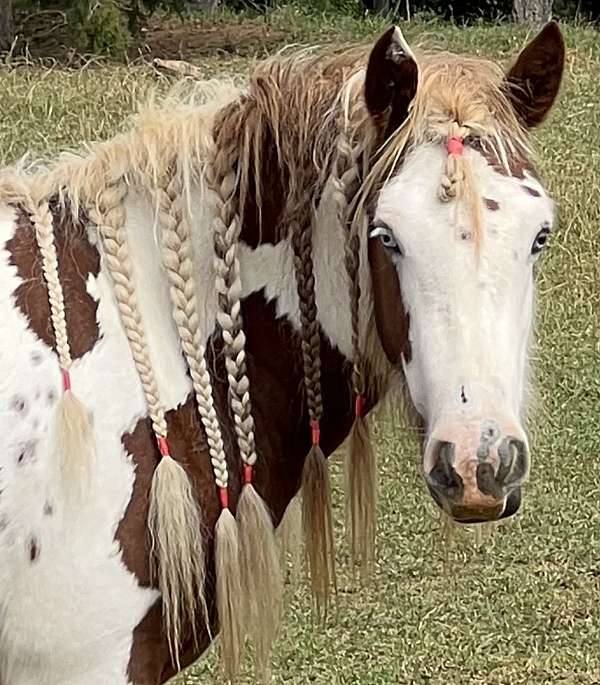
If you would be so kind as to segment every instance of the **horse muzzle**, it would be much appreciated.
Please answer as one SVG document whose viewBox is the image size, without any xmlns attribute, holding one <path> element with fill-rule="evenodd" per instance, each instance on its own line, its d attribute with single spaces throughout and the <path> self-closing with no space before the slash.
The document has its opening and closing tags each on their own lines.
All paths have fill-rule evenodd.
<svg viewBox="0 0 600 685">
<path fill-rule="evenodd" d="M 501 431 L 496 422 L 485 421 L 478 436 L 473 437 L 470 432 L 451 430 L 435 431 L 427 446 L 424 461 L 425 479 L 433 499 L 455 522 L 467 524 L 487 522 L 511 516 L 518 510 L 521 502 L 521 487 L 527 477 L 529 469 L 529 458 L 526 440 L 513 425 L 509 431 Z M 437 437 L 447 432 L 454 440 Z"/>
</svg>

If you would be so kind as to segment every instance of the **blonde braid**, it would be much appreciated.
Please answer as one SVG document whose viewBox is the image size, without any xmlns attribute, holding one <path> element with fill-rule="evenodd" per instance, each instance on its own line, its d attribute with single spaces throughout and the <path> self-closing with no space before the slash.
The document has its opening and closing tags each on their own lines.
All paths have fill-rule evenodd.
<svg viewBox="0 0 600 685">
<path fill-rule="evenodd" d="M 255 444 L 254 428 L 249 391 L 249 381 L 246 369 L 245 334 L 242 327 L 241 306 L 241 296 L 242 288 L 237 250 L 241 228 L 234 201 L 234 193 L 236 185 L 236 174 L 234 169 L 227 173 L 209 178 L 209 184 L 215 189 L 219 207 L 214 220 L 214 239 L 216 279 L 215 283 L 218 299 L 217 321 L 221 329 L 224 345 L 226 371 L 228 376 L 230 407 L 232 411 L 238 446 L 243 463 L 253 467 L 257 460 Z"/>
<path fill-rule="evenodd" d="M 224 345 L 225 364 L 229 383 L 229 401 L 240 455 L 244 464 L 244 483 L 237 510 L 240 533 L 240 568 L 245 600 L 249 637 L 255 643 L 257 669 L 264 673 L 268 670 L 268 658 L 279 628 L 283 591 L 283 584 L 272 518 L 265 504 L 253 486 L 253 471 L 257 458 L 246 361 L 245 336 L 241 312 L 241 300 L 242 286 L 237 252 L 241 228 L 235 194 L 237 183 L 235 152 L 225 150 L 215 155 L 206 168 L 207 182 L 214 192 L 217 210 L 214 218 L 215 282 L 218 299 L 217 321 L 221 329 Z M 264 592 L 265 582 L 269 588 L 269 593 Z"/>
<path fill-rule="evenodd" d="M 445 165 L 439 189 L 439 198 L 444 202 L 448 202 L 459 196 L 464 178 L 464 167 L 462 163 L 462 157 L 454 154 L 448 154 L 446 158 Z M 448 134 L 448 139 L 456 138 L 462 141 L 469 135 L 470 131 L 468 127 L 460 125 L 457 121 L 450 123 Z"/>
<path fill-rule="evenodd" d="M 477 258 L 479 258 L 481 243 L 483 235 L 483 223 L 482 204 L 477 185 L 477 181 L 470 164 L 464 153 L 463 142 L 470 134 L 471 130 L 469 126 L 460 124 L 454 120 L 449 126 L 447 136 L 447 156 L 439 190 L 439 197 L 441 201 L 446 202 L 456 199 L 456 225 L 461 226 L 460 207 L 460 201 L 465 201 L 470 212 L 471 230 L 467 231 L 460 227 L 460 239 L 473 241 Z"/>
<path fill-rule="evenodd" d="M 72 392 L 70 374 L 72 360 L 65 314 L 65 306 L 63 290 L 60 282 L 58 261 L 53 224 L 53 216 L 46 198 L 35 204 L 29 199 L 30 206 L 34 207 L 31 218 L 42 259 L 42 269 L 47 287 L 50 309 L 51 319 L 59 362 L 61 368 L 64 392 L 58 405 L 55 429 L 56 450 L 60 457 L 60 467 L 68 495 L 75 494 L 81 496 L 86 482 L 89 478 L 95 452 L 95 448 L 91 417 L 87 409 Z"/>
<path fill-rule="evenodd" d="M 133 272 L 126 235 L 126 214 L 124 203 L 128 190 L 124 180 L 106 187 L 98 198 L 97 205 L 89 210 L 90 219 L 97 225 L 103 241 L 104 256 L 114 284 L 114 292 L 122 322 L 130 345 L 136 368 L 141 380 L 154 431 L 158 437 L 167 438 L 167 426 L 164 409 L 160 404 L 158 390 L 149 355 L 149 350 L 137 305 L 137 301 L 133 278 Z"/>
<path fill-rule="evenodd" d="M 163 186 L 155 189 L 159 219 L 163 229 L 162 240 L 163 262 L 169 281 L 174 318 L 185 357 L 189 368 L 199 412 L 206 434 L 216 485 L 223 490 L 228 487 L 228 471 L 221 430 L 215 408 L 211 380 L 205 356 L 205 347 L 200 328 L 198 310 L 190 228 L 185 212 L 183 196 L 183 182 L 181 170 L 177 169 L 168 175 Z"/>
<path fill-rule="evenodd" d="M 56 343 L 56 347 L 60 365 L 63 370 L 69 371 L 72 364 L 70 347 L 68 338 L 63 290 L 59 279 L 58 262 L 58 257 L 54 238 L 53 219 L 48 201 L 43 199 L 36 207 L 31 216 L 31 220 L 34 225 L 37 243 L 42 257 L 42 268 L 47 287 L 50 306 L 51 319 Z"/>
<path fill-rule="evenodd" d="M 153 475 L 149 499 L 148 523 L 151 539 L 152 572 L 157 574 L 159 588 L 162 596 L 163 616 L 172 659 L 178 668 L 183 620 L 188 620 L 194 633 L 196 629 L 197 591 L 203 599 L 205 565 L 202 532 L 203 524 L 191 483 L 183 467 L 172 458 L 167 441 L 167 423 L 150 358 L 148 345 L 137 303 L 132 266 L 127 242 L 125 200 L 128 190 L 124 180 L 120 180 L 105 187 L 89 210 L 89 216 L 97 226 L 103 241 L 104 256 L 113 281 L 115 296 L 134 362 L 143 387 L 150 416 L 162 457 Z"/>
<path fill-rule="evenodd" d="M 349 441 L 346 463 L 346 485 L 347 491 L 346 514 L 346 524 L 351 550 L 352 566 L 360 565 L 362 576 L 369 576 L 374 567 L 377 499 L 377 464 L 370 433 L 370 425 L 364 414 L 365 392 L 365 364 L 360 342 L 360 321 L 359 314 L 361 293 L 360 278 L 360 231 L 365 228 L 364 221 L 353 221 L 349 215 L 351 206 L 360 187 L 360 170 L 359 161 L 364 148 L 359 144 L 352 146 L 344 130 L 338 138 L 338 154 L 332 170 L 333 198 L 336 204 L 338 222 L 346 230 L 345 255 L 345 264 L 349 285 L 353 361 L 352 382 L 355 395 L 355 418 Z"/>
</svg>

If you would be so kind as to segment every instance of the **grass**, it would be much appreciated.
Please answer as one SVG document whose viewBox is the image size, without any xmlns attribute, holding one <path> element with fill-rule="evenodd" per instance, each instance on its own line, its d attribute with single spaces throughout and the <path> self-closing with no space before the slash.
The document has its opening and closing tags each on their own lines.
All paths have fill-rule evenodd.
<svg viewBox="0 0 600 685">
<path fill-rule="evenodd" d="M 539 409 L 533 422 L 534 466 L 522 513 L 484 541 L 473 529 L 461 529 L 448 547 L 443 546 L 437 512 L 424 491 L 417 472 L 419 446 L 409 432 L 387 420 L 377 426 L 381 471 L 380 531 L 376 577 L 372 586 L 358 592 L 343 569 L 345 552 L 340 544 L 341 588 L 336 610 L 323 627 L 313 623 L 305 587 L 290 588 L 285 626 L 274 659 L 273 682 L 302 685 L 309 682 L 325 685 L 404 683 L 445 685 L 600 684 L 600 441 L 598 436 L 600 399 L 600 254 L 598 239 L 600 224 L 600 41 L 598 33 L 578 26 L 565 29 L 569 52 L 566 81 L 559 104 L 548 123 L 536 136 L 541 170 L 558 204 L 561 222 L 539 272 L 538 329 L 534 363 L 537 370 Z M 92 65 L 80 71 L 27 67 L 0 70 L 0 161 L 9 162 L 28 152 L 45 156 L 87 140 L 109 137 L 150 90 L 166 88 L 146 65 Z M 434 45 L 506 59 L 524 43 L 526 31 L 509 26 L 459 28 L 438 23 L 420 23 L 405 27 L 408 38 Z M 375 36 L 384 24 L 329 17 L 314 18 L 289 9 L 268 18 L 274 27 L 286 30 L 287 42 L 332 44 Z M 244 54 L 216 54 L 197 59 L 208 75 L 243 73 L 252 57 Z M 215 655 L 211 653 L 176 681 L 180 685 L 219 681 Z M 338 520 L 342 510 L 338 464 L 334 464 Z M 254 682 L 248 673 L 241 682 Z"/>
</svg>

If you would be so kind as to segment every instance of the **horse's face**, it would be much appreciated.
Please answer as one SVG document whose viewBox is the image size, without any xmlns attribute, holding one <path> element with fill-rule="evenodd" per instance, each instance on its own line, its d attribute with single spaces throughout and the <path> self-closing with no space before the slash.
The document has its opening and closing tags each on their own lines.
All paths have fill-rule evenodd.
<svg viewBox="0 0 600 685">
<path fill-rule="evenodd" d="M 421 144 L 406 157 L 399 173 L 382 187 L 372 209 L 369 236 L 369 253 L 377 326 L 384 349 L 391 361 L 403 367 L 412 401 L 427 426 L 422 468 L 434 501 L 458 522 L 479 522 L 509 516 L 519 508 L 522 484 L 529 471 L 528 440 L 521 422 L 527 377 L 527 348 L 532 326 L 534 290 L 533 267 L 544 248 L 553 223 L 553 204 L 538 181 L 526 172 L 518 177 L 500 172 L 467 143 L 455 149 L 471 170 L 478 192 L 479 211 L 469 211 L 468 202 L 440 201 L 440 177 L 449 157 L 446 147 L 438 144 Z M 551 25 L 525 50 L 512 70 L 520 69 L 519 78 L 531 88 L 518 93 L 530 101 L 514 105 L 525 124 L 534 125 L 542 121 L 558 90 L 564 53 L 559 31 Z M 543 89 L 532 78 L 541 74 L 554 80 Z M 533 73 L 523 74 L 523 57 L 534 66 Z"/>
</svg>

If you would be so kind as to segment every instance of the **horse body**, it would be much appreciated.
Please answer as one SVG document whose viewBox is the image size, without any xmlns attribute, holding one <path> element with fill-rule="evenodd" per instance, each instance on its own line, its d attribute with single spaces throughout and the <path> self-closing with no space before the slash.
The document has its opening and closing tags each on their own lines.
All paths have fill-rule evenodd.
<svg viewBox="0 0 600 685">
<path fill-rule="evenodd" d="M 39 262 L 24 258 L 32 229 L 23 211 L 7 206 L 2 220 L 4 339 L 16 342 L 3 352 L 3 429 L 10 447 L 2 460 L 3 580 L 0 591 L 3 601 L 3 650 L 6 683 L 157 683 L 170 666 L 168 647 L 162 630 L 158 594 L 151 584 L 147 535 L 148 488 L 158 457 L 143 392 L 120 321 L 107 268 L 100 266 L 100 254 L 83 229 L 76 232 L 56 218 L 57 241 L 67 280 L 66 298 L 89 305 L 89 317 L 76 323 L 84 344 L 72 370 L 72 381 L 94 417 L 97 451 L 83 501 L 71 502 L 65 498 L 51 443 L 55 404 L 62 387 L 53 352 L 47 314 L 35 311 L 48 305 Z M 243 306 L 251 373 L 256 396 L 253 403 L 260 454 L 257 479 L 276 520 L 280 520 L 290 499 L 297 492 L 304 454 L 308 448 L 302 393 L 302 367 L 298 352 L 298 309 L 289 241 L 239 250 L 244 283 Z M 126 202 L 135 276 L 140 288 L 139 307 L 147 327 L 153 364 L 167 415 L 174 454 L 184 462 L 196 485 L 203 505 L 207 531 L 213 528 L 219 512 L 215 499 L 205 437 L 191 398 L 192 390 L 171 319 L 167 284 L 161 271 L 159 250 L 147 233 L 155 219 L 151 202 L 134 192 Z M 347 291 L 338 281 L 343 271 L 337 247 L 342 240 L 341 230 L 323 231 L 315 247 L 324 258 L 315 261 L 318 300 L 322 304 L 324 383 L 328 421 L 323 431 L 324 447 L 329 454 L 342 440 L 352 421 L 352 401 L 344 356 L 338 350 L 350 350 Z M 198 278 L 198 286 L 206 293 L 203 325 L 207 340 L 214 332 L 216 301 L 211 302 L 212 245 L 199 242 L 197 248 L 207 279 Z M 228 439 L 233 490 L 239 492 L 241 476 L 236 467 L 235 445 Z M 193 660 L 209 641 L 205 629 L 198 648 L 190 650 L 186 660 Z M 199 203 L 192 211 L 201 224 L 211 212 Z M 93 261 L 94 270 L 78 272 L 78 265 Z M 215 374 L 226 398 L 223 369 Z M 227 405 L 221 401 L 221 411 L 226 417 Z"/>
<path fill-rule="evenodd" d="M 418 97 L 415 59 L 394 30 L 378 41 L 367 62 L 364 49 L 320 63 L 318 58 L 276 59 L 255 77 L 249 91 L 231 93 L 203 108 L 182 107 L 144 115 L 133 130 L 95 148 L 88 157 L 65 159 L 48 172 L 0 179 L 2 374 L 0 426 L 7 446 L 0 459 L 0 610 L 0 674 L 4 685 L 158 685 L 198 656 L 221 629 L 225 652 L 236 662 L 240 639 L 226 610 L 227 590 L 218 585 L 230 562 L 238 573 L 237 529 L 223 534 L 223 515 L 242 507 L 241 493 L 255 486 L 277 527 L 303 479 L 309 519 L 323 528 L 312 542 L 314 588 L 321 602 L 326 594 L 328 542 L 321 455 L 330 455 L 392 386 L 406 384 L 426 431 L 423 467 L 436 502 L 458 520 L 484 520 L 514 513 L 527 468 L 526 439 L 520 427 L 533 287 L 528 251 L 539 227 L 551 220 L 552 207 L 539 183 L 510 169 L 526 162 L 514 111 L 497 113 L 500 125 L 491 125 L 488 102 L 469 109 L 444 81 Z M 202 516 L 203 572 L 196 576 L 177 540 L 168 540 L 173 560 L 148 535 L 156 493 L 157 472 L 170 460 L 162 475 L 180 495 L 188 484 Z M 92 416 L 93 449 L 64 460 L 56 427 L 59 398 L 72 390 Z M 166 503 L 184 517 L 167 523 L 184 538 L 190 520 L 167 491 Z M 508 99 L 495 73 L 481 84 L 508 110 Z M 370 526 L 359 473 L 366 477 L 372 463 L 355 472 L 363 528 Z M 458 107 L 455 116 L 469 122 L 455 134 L 439 89 Z M 506 146 L 461 145 L 469 137 L 496 140 L 501 134 L 515 139 Z M 457 62 L 456 74 L 473 78 L 485 65 Z M 253 630 L 260 633 L 261 612 L 239 605 Z M 476 175 L 480 192 L 461 196 L 467 173 Z M 240 561 L 244 592 L 260 586 Z M 449 154 L 440 143 L 460 135 L 460 152 Z M 547 112 L 558 89 L 559 71 L 542 104 Z M 192 612 L 184 605 L 191 592 L 204 598 Z M 513 337 L 490 354 L 496 332 Z M 425 82 L 440 71 L 443 60 L 424 70 Z M 530 102 L 524 111 L 538 123 L 543 118 Z M 317 69 L 320 90 L 306 89 Z M 189 574 L 191 588 L 182 588 L 179 573 Z M 558 40 L 552 28 L 542 44 Z"/>
</svg>

